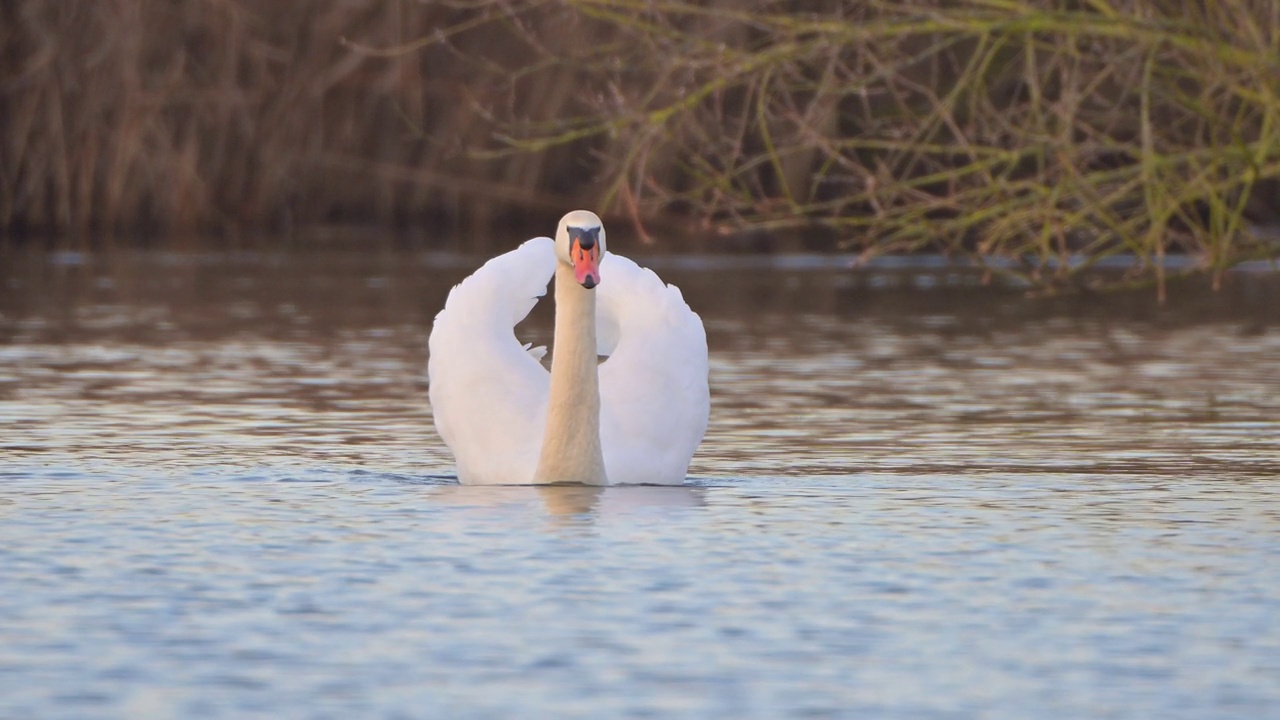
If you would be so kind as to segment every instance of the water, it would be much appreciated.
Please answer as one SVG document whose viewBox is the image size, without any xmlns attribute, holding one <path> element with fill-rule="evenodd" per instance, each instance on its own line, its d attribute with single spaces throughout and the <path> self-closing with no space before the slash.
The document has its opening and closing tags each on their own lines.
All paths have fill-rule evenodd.
<svg viewBox="0 0 1280 720">
<path fill-rule="evenodd" d="M 665 270 L 705 318 L 712 350 L 712 424 L 685 488 L 469 488 L 452 483 L 450 461 L 431 428 L 424 373 L 429 319 L 468 263 L 437 256 L 321 253 L 315 256 L 253 255 L 4 256 L 0 297 L 0 717 L 769 718 L 792 717 L 997 718 L 1280 718 L 1280 283 L 1263 275 L 1234 275 L 1220 295 L 1185 287 L 1161 310 L 1145 295 L 1040 301 L 975 286 L 975 276 L 905 266 L 847 274 L 824 262 L 666 262 Z M 523 331 L 535 342 L 549 333 L 544 312 Z"/>
</svg>

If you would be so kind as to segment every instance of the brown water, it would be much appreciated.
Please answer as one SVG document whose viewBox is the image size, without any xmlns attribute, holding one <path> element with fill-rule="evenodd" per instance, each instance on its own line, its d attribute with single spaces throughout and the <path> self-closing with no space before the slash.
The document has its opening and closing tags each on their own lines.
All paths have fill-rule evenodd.
<svg viewBox="0 0 1280 720">
<path fill-rule="evenodd" d="M 687 488 L 458 488 L 426 405 L 426 338 L 434 311 L 475 261 L 443 255 L 325 253 L 314 255 L 0 256 L 0 717 L 852 717 L 1280 717 L 1280 282 L 1267 274 L 1236 273 L 1221 294 L 1185 287 L 1162 309 L 1147 294 L 1040 301 L 978 286 L 975 275 L 899 264 L 851 273 L 820 257 L 759 260 L 652 259 L 705 319 L 711 348 L 713 416 Z M 546 341 L 546 312 L 525 327 L 527 340 Z"/>
</svg>

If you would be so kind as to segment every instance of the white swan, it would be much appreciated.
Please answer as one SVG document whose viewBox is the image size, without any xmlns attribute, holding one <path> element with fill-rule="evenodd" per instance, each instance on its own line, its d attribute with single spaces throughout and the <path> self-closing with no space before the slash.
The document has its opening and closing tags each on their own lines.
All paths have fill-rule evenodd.
<svg viewBox="0 0 1280 720">
<path fill-rule="evenodd" d="M 676 287 L 664 284 L 654 273 L 621 256 L 606 252 L 605 232 L 596 214 L 578 209 L 561 218 L 554 239 L 539 236 L 490 261 L 451 290 L 429 337 L 429 394 L 436 429 L 455 457 L 460 482 L 467 484 L 678 484 L 684 481 L 690 461 L 705 432 L 709 413 L 708 358 L 704 327 Z M 513 330 L 546 291 L 548 281 L 554 274 L 556 311 L 551 373 L 539 362 L 546 350 L 519 344 Z"/>
</svg>

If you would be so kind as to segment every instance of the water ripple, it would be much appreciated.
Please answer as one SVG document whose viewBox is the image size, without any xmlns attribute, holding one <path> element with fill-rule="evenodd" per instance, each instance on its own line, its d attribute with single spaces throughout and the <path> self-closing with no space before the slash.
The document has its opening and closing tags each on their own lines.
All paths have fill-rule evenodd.
<svg viewBox="0 0 1280 720">
<path fill-rule="evenodd" d="M 0 717 L 544 717 L 1263 718 L 1280 708 L 1280 572 L 1280 450 L 1280 301 L 1260 279 L 1166 309 L 1134 297 L 1036 303 L 989 291 L 897 293 L 818 262 L 706 268 L 673 262 L 671 272 L 705 320 L 712 349 L 713 419 L 685 488 L 463 488 L 431 427 L 424 372 L 430 315 L 468 263 L 399 257 L 123 256 L 110 261 L 79 254 L 14 259 L 0 288 L 0 417 Z M 545 309 L 521 332 L 546 340 Z"/>
</svg>

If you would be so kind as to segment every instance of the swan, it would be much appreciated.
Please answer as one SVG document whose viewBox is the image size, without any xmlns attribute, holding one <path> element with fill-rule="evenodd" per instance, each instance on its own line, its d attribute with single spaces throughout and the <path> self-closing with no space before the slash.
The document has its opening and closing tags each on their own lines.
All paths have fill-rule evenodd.
<svg viewBox="0 0 1280 720">
<path fill-rule="evenodd" d="M 606 233 L 598 215 L 577 209 L 560 219 L 554 238 L 538 237 L 490 260 L 451 290 L 429 333 L 428 382 L 434 425 L 456 462 L 460 484 L 681 484 L 707 427 L 709 413 L 708 356 L 704 327 L 675 286 L 665 284 L 651 271 L 606 250 Z M 540 362 L 547 348 L 519 344 L 513 330 L 545 293 L 553 276 L 555 309 L 553 350 L 549 373 Z"/>
</svg>

